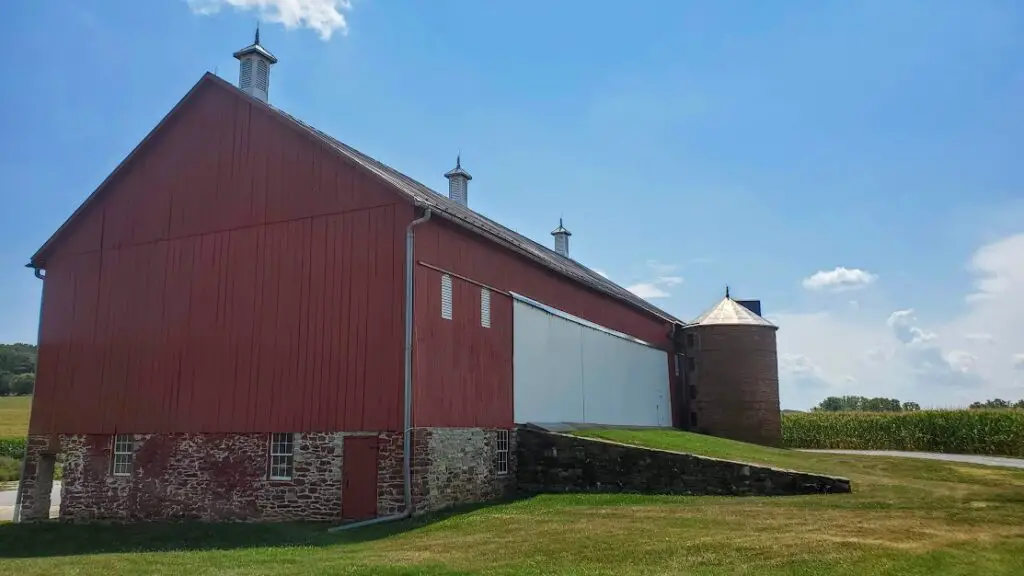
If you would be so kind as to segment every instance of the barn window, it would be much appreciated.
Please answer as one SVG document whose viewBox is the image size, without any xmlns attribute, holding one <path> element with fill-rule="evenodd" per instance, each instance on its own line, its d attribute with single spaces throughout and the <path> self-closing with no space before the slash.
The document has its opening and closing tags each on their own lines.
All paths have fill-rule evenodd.
<svg viewBox="0 0 1024 576">
<path fill-rule="evenodd" d="M 481 326 L 487 328 L 491 327 L 490 289 L 485 288 L 481 288 Z"/>
<path fill-rule="evenodd" d="M 291 433 L 273 433 L 271 436 L 271 441 L 269 467 L 269 476 L 271 480 L 290 480 L 293 474 L 294 452 L 294 435 Z"/>
<path fill-rule="evenodd" d="M 450 275 L 444 273 L 441 278 L 441 315 L 443 319 L 452 320 L 453 316 L 452 280 Z"/>
<path fill-rule="evenodd" d="M 113 449 L 112 472 L 114 476 L 128 476 L 132 473 L 132 469 L 134 454 L 134 437 L 129 434 L 119 434 L 114 436 L 113 441 Z"/>
<path fill-rule="evenodd" d="M 506 475 L 509 471 L 509 430 L 498 430 L 496 441 L 496 470 L 498 475 Z"/>
</svg>

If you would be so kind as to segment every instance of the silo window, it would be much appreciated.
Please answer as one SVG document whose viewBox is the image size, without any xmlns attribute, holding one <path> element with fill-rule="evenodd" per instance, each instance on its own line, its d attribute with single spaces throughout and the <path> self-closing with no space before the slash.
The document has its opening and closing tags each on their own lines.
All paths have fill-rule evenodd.
<svg viewBox="0 0 1024 576">
<path fill-rule="evenodd" d="M 690 426 L 692 427 L 696 427 L 697 425 L 697 413 L 695 412 L 691 412 L 690 415 Z"/>
<path fill-rule="evenodd" d="M 688 333 L 686 336 L 686 347 L 689 349 L 693 349 L 696 345 L 696 335 L 693 333 Z"/>
<path fill-rule="evenodd" d="M 689 395 L 690 399 L 696 399 L 697 397 L 697 388 L 694 386 L 690 386 L 689 389 Z"/>
<path fill-rule="evenodd" d="M 696 365 L 695 358 L 691 357 L 687 357 L 687 370 L 690 372 L 694 372 L 696 369 Z"/>
<path fill-rule="evenodd" d="M 481 326 L 487 328 L 491 327 L 490 291 L 486 288 L 481 288 Z"/>
<path fill-rule="evenodd" d="M 453 306 L 452 283 L 451 277 L 447 274 L 443 274 L 441 278 L 441 316 L 443 319 L 452 320 L 453 316 Z"/>
</svg>

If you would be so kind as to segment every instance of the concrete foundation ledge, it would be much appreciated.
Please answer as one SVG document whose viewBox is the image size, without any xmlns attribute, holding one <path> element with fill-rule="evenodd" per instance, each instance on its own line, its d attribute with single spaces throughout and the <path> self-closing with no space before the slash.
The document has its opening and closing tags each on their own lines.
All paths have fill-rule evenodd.
<svg viewBox="0 0 1024 576">
<path fill-rule="evenodd" d="M 654 494 L 704 495 L 745 495 L 768 496 L 844 493 L 851 492 L 850 479 L 788 470 L 696 455 L 628 445 L 529 428 L 517 428 L 517 489 L 524 494 L 580 492 L 620 492 Z"/>
</svg>

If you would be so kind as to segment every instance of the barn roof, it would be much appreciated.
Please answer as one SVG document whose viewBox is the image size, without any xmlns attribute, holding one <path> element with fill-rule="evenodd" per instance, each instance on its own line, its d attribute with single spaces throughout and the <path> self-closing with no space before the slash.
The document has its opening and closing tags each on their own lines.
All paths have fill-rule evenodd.
<svg viewBox="0 0 1024 576">
<path fill-rule="evenodd" d="M 775 325 L 731 298 L 727 296 L 714 306 L 705 312 L 689 325 L 693 326 L 720 325 L 749 325 L 775 327 Z"/>
<path fill-rule="evenodd" d="M 203 84 L 208 82 L 229 90 L 238 97 L 248 99 L 253 105 L 262 106 L 310 134 L 341 155 L 380 178 L 416 206 L 431 209 L 433 213 L 489 240 L 507 247 L 559 274 L 626 303 L 671 323 L 684 323 L 678 319 L 580 263 L 532 240 L 454 201 L 410 177 L 370 157 L 272 105 L 252 97 L 228 82 L 208 72 L 160 123 L 164 122 Z M 135 153 L 134 151 L 118 167 L 33 256 L 29 266 L 37 266 L 56 239 L 87 206 L 94 201 L 104 187 Z"/>
</svg>

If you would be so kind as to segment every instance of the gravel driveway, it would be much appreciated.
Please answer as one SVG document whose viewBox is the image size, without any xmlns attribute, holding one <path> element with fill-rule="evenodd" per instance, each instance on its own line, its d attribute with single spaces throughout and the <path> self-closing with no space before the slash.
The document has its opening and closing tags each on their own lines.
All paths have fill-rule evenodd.
<svg viewBox="0 0 1024 576">
<path fill-rule="evenodd" d="M 888 456 L 918 458 L 959 462 L 983 465 L 1024 469 L 1024 459 L 1003 457 L 922 452 L 866 450 L 812 450 L 808 449 L 800 451 L 810 452 L 875 456 Z"/>
</svg>

